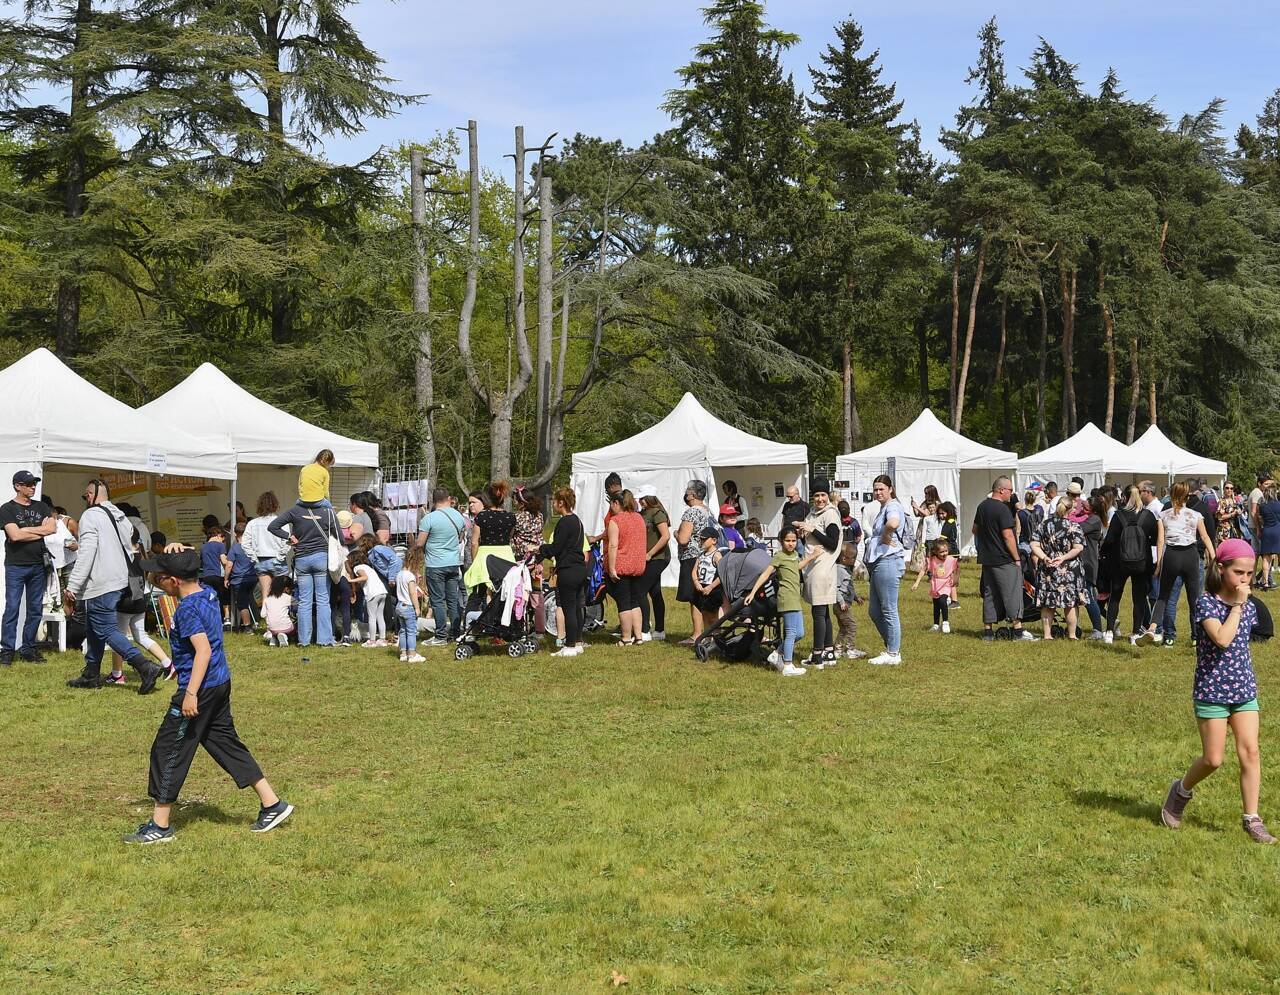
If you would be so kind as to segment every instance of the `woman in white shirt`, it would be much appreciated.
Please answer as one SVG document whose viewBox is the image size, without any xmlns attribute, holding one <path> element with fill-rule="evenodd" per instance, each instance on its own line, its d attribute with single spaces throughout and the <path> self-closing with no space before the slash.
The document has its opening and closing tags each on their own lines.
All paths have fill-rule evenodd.
<svg viewBox="0 0 1280 995">
<path fill-rule="evenodd" d="M 1155 627 L 1164 617 L 1165 606 L 1172 593 L 1174 582 L 1178 577 L 1182 578 L 1188 605 L 1192 612 L 1201 593 L 1200 554 L 1196 544 L 1198 539 L 1211 559 L 1214 554 L 1214 547 L 1201 513 L 1186 506 L 1189 489 L 1185 481 L 1173 484 L 1170 507 L 1161 512 L 1157 520 L 1157 528 L 1155 576 L 1160 579 L 1160 594 L 1152 613 L 1152 624 L 1139 639 L 1140 644 L 1155 642 Z M 1189 627 L 1194 631 L 1194 614 Z"/>
</svg>

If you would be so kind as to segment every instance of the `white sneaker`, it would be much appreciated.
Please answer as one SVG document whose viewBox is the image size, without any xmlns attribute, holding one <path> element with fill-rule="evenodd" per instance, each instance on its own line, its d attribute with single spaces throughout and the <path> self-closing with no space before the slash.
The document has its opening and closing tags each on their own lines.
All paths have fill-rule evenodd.
<svg viewBox="0 0 1280 995">
<path fill-rule="evenodd" d="M 872 665 L 882 665 L 895 666 L 901 664 L 901 657 L 900 653 L 890 653 L 886 651 L 878 656 L 873 658 L 868 662 Z"/>
<path fill-rule="evenodd" d="M 406 653 L 401 653 L 399 657 L 400 662 L 408 662 L 409 657 Z"/>
<path fill-rule="evenodd" d="M 650 642 L 652 639 L 652 633 L 644 633 L 642 632 L 639 638 L 642 643 Z"/>
<path fill-rule="evenodd" d="M 652 640 L 656 641 L 666 641 L 666 636 L 665 631 L 656 630 L 651 633 Z"/>
<path fill-rule="evenodd" d="M 290 645 L 289 641 L 289 637 L 287 633 L 279 633 L 276 637 L 277 644 L 282 647 L 286 647 Z"/>
<path fill-rule="evenodd" d="M 415 652 L 415 653 L 406 658 L 406 662 L 411 663 L 422 663 L 426 662 L 426 658 Z"/>
<path fill-rule="evenodd" d="M 939 632 L 941 627 L 937 624 L 933 624 L 930 631 L 935 632 Z"/>
<path fill-rule="evenodd" d="M 1087 639 L 1091 641 L 1105 640 L 1105 634 L 1099 630 L 1094 630 L 1088 635 Z"/>
<path fill-rule="evenodd" d="M 1102 635 L 1104 644 L 1109 645 L 1113 644 L 1114 640 L 1114 632 L 1110 630 L 1105 630 Z"/>
<path fill-rule="evenodd" d="M 1012 637 L 1014 641 L 1024 641 L 1026 642 L 1039 641 L 1039 637 L 1037 637 L 1028 630 L 1024 628 L 1015 632 Z"/>
<path fill-rule="evenodd" d="M 865 658 L 869 655 L 866 652 L 856 648 L 847 651 L 846 655 L 847 659 L 856 660 Z"/>
<path fill-rule="evenodd" d="M 785 662 L 779 671 L 782 677 L 804 676 L 807 672 L 805 668 L 795 666 Z"/>
<path fill-rule="evenodd" d="M 949 621 L 944 621 L 941 625 L 941 632 L 944 634 L 951 634 L 951 627 Z"/>
<path fill-rule="evenodd" d="M 276 637 L 269 631 L 265 631 L 263 635 L 264 640 L 269 643 L 274 643 Z"/>
</svg>

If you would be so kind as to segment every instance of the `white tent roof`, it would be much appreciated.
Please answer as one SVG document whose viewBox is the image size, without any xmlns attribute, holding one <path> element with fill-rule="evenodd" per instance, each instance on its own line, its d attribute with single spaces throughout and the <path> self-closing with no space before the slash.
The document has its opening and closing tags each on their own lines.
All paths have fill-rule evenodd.
<svg viewBox="0 0 1280 995">
<path fill-rule="evenodd" d="M 1153 425 L 1128 448 L 1135 458 L 1158 463 L 1161 470 L 1174 476 L 1189 475 L 1221 478 L 1227 476 L 1228 468 L 1225 462 L 1197 455 L 1174 444 L 1157 426 Z"/>
<path fill-rule="evenodd" d="M 895 436 L 870 448 L 838 457 L 838 464 L 850 464 L 860 462 L 880 463 L 889 458 L 908 458 L 919 463 L 934 462 L 940 465 L 963 469 L 1014 468 L 1019 464 L 1016 453 L 983 445 L 967 438 L 944 425 L 927 407 L 910 426 Z"/>
<path fill-rule="evenodd" d="M 83 379 L 45 348 L 37 349 L 0 372 L 0 424 L 7 427 L 0 435 L 0 462 L 61 463 L 113 469 L 225 479 L 236 477 L 235 462 L 229 447 L 189 433 L 174 423 L 138 412 Z"/>
<path fill-rule="evenodd" d="M 780 443 L 756 437 L 730 426 L 709 413 L 691 393 L 685 393 L 679 403 L 662 421 L 626 440 L 589 452 L 573 454 L 572 466 L 574 474 L 618 470 L 644 471 L 680 467 L 713 466 L 759 466 L 808 464 L 807 446 Z"/>
<path fill-rule="evenodd" d="M 289 466 L 300 466 L 311 462 L 321 449 L 333 450 L 338 466 L 376 467 L 380 464 L 377 444 L 348 438 L 317 427 L 271 405 L 245 390 L 212 364 L 204 363 L 180 383 L 158 398 L 138 409 L 139 413 L 206 438 L 219 439 L 234 452 L 238 463 Z"/>
<path fill-rule="evenodd" d="M 1144 462 L 1140 454 L 1136 459 L 1129 447 L 1103 432 L 1091 422 L 1087 422 L 1076 434 L 1041 452 L 1021 459 L 1019 463 L 1019 472 L 1024 475 L 1034 475 L 1043 471 L 1060 473 L 1065 470 L 1077 470 L 1081 472 L 1112 473 L 1143 473 L 1159 469 L 1148 460 Z"/>
</svg>

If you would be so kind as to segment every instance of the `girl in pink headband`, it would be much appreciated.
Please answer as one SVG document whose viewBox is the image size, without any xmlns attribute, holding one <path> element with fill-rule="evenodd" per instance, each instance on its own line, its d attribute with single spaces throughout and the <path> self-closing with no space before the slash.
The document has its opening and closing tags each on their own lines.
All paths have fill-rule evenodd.
<svg viewBox="0 0 1280 995">
<path fill-rule="evenodd" d="M 1206 592 L 1194 603 L 1193 618 L 1197 660 L 1193 688 L 1193 710 L 1198 722 L 1203 751 L 1182 777 L 1171 783 L 1161 814 L 1162 822 L 1170 828 L 1179 828 L 1194 786 L 1217 770 L 1223 762 L 1228 727 L 1233 734 L 1241 770 L 1240 779 L 1243 809 L 1242 828 L 1254 842 L 1273 845 L 1276 841 L 1258 815 L 1261 773 L 1259 751 L 1259 717 L 1256 680 L 1252 665 L 1249 641 L 1258 614 L 1249 594 L 1256 557 L 1251 546 L 1240 539 L 1230 539 L 1220 544 L 1206 572 Z"/>
</svg>

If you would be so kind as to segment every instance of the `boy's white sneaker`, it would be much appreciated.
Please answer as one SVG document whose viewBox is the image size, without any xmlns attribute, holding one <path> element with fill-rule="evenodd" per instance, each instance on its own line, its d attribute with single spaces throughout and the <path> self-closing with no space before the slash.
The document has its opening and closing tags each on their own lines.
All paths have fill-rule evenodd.
<svg viewBox="0 0 1280 995">
<path fill-rule="evenodd" d="M 804 676 L 807 672 L 805 668 L 795 666 L 789 663 L 784 663 L 779 672 L 783 677 Z"/>
<path fill-rule="evenodd" d="M 846 655 L 847 659 L 856 660 L 865 658 L 869 655 L 866 652 L 856 648 L 853 648 L 847 651 Z"/>
<path fill-rule="evenodd" d="M 939 624 L 933 624 L 930 631 L 935 632 L 939 632 L 941 628 Z"/>
<path fill-rule="evenodd" d="M 666 636 L 665 631 L 660 630 L 656 630 L 651 633 L 652 640 L 657 641 L 666 641 Z"/>
<path fill-rule="evenodd" d="M 652 633 L 644 633 L 642 632 L 639 638 L 642 643 L 646 642 L 650 642 L 652 639 Z"/>
<path fill-rule="evenodd" d="M 941 632 L 944 634 L 951 634 L 951 627 L 949 621 L 944 621 L 941 625 Z"/>
<path fill-rule="evenodd" d="M 879 655 L 873 658 L 868 662 L 872 665 L 886 665 L 895 666 L 901 664 L 901 655 L 892 653 L 886 652 Z"/>
<path fill-rule="evenodd" d="M 1108 629 L 1103 632 L 1103 637 L 1104 644 L 1109 645 L 1113 644 L 1114 640 L 1114 632 Z"/>
</svg>

